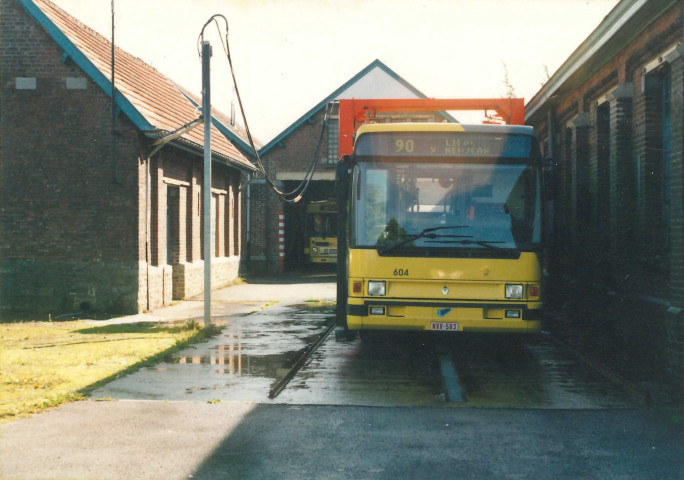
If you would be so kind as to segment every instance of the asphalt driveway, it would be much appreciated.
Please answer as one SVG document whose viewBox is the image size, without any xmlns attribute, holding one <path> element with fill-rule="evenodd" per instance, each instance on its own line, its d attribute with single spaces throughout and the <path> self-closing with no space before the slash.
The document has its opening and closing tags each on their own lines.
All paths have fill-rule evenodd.
<svg viewBox="0 0 684 480">
<path fill-rule="evenodd" d="M 55 410 L 0 426 L 0 479 L 303 479 L 386 479 L 488 478 L 537 479 L 684 479 L 684 429 L 669 418 L 667 412 L 645 408 L 587 408 L 581 409 L 477 408 L 455 404 L 411 406 L 390 406 L 283 404 L 255 399 L 245 401 L 190 395 L 194 401 L 129 399 L 76 402 Z M 255 309 L 276 317 L 309 300 L 334 300 L 335 286 L 326 275 L 240 285 L 213 293 L 215 315 L 227 324 Z M 202 301 L 192 300 L 154 313 L 115 321 L 183 320 L 202 317 Z M 159 383 L 160 398 L 174 398 L 167 393 L 173 384 Z M 151 378 L 141 375 L 138 390 Z"/>
<path fill-rule="evenodd" d="M 58 410 L 2 426 L 0 471 L 2 479 L 305 479 L 464 479 L 681 479 L 683 474 L 681 427 L 665 420 L 657 412 L 646 410 L 519 410 L 456 408 L 400 408 L 268 405 L 249 403 L 227 403 L 130 401 L 98 402 L 87 401 L 70 404 Z"/>
</svg>

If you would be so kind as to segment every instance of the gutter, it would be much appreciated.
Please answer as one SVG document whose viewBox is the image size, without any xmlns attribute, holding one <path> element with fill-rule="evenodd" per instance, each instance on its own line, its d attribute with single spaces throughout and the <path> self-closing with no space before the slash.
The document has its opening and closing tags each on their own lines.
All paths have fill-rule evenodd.
<svg viewBox="0 0 684 480">
<path fill-rule="evenodd" d="M 175 132 L 169 132 L 162 130 L 156 130 L 153 132 L 143 132 L 146 137 L 153 140 L 152 144 L 157 143 L 157 146 L 148 157 L 155 153 L 163 146 L 167 144 L 171 144 L 175 147 L 188 152 L 199 156 L 203 156 L 203 147 L 192 141 L 179 136 L 166 142 L 158 142 L 163 138 L 172 134 Z M 220 161 L 225 164 L 236 168 L 244 172 L 249 173 L 256 172 L 257 168 L 250 164 L 246 164 L 236 159 L 212 150 L 212 161 Z"/>
<path fill-rule="evenodd" d="M 218 129 L 231 143 L 235 144 L 247 152 L 251 152 L 252 150 L 251 146 L 243 139 L 239 135 L 234 132 L 221 121 L 212 114 L 212 125 Z M 195 99 L 190 96 L 191 94 L 175 84 L 176 89 L 202 114 L 202 107 Z"/>
</svg>

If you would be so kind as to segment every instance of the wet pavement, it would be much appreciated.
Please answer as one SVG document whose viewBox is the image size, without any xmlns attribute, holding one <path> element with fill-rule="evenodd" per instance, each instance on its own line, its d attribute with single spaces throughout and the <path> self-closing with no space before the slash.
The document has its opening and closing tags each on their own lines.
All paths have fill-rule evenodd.
<svg viewBox="0 0 684 480">
<path fill-rule="evenodd" d="M 330 334 L 277 397 L 269 399 L 269 391 L 334 321 L 334 285 L 330 274 L 300 279 L 289 284 L 250 284 L 223 290 L 214 296 L 216 310 L 225 312 L 235 296 L 241 295 L 245 303 L 257 308 L 251 312 L 218 316 L 226 326 L 220 335 L 177 353 L 172 361 L 147 368 L 112 382 L 93 392 L 91 397 L 127 400 L 204 401 L 244 402 L 303 405 L 412 406 L 570 409 L 624 408 L 641 406 L 641 401 L 632 391 L 604 376 L 571 352 L 560 347 L 545 335 L 531 337 L 443 333 L 373 332 L 341 342 Z"/>
<path fill-rule="evenodd" d="M 173 361 L 146 368 L 108 384 L 92 393 L 95 398 L 207 401 L 267 402 L 269 390 L 274 382 L 284 375 L 309 345 L 315 341 L 332 319 L 330 308 L 312 306 L 305 304 L 283 305 L 279 304 L 247 316 L 231 319 L 220 335 L 202 344 L 194 345 L 177 353 Z"/>
</svg>

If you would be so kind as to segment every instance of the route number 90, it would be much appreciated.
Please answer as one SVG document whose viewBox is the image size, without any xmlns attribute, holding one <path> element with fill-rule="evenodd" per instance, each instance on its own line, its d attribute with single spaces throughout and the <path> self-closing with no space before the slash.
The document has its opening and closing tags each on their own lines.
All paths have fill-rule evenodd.
<svg viewBox="0 0 684 480">
<path fill-rule="evenodd" d="M 410 139 L 406 140 L 400 139 L 395 140 L 395 153 L 414 153 L 414 140 Z"/>
</svg>

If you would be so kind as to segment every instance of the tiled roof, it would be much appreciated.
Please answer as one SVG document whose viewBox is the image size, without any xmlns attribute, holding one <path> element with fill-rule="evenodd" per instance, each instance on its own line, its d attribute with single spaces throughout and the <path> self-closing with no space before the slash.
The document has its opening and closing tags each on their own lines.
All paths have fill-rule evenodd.
<svg viewBox="0 0 684 480">
<path fill-rule="evenodd" d="M 201 113 L 174 82 L 146 63 L 117 47 L 115 51 L 115 85 L 118 92 L 115 96 L 118 108 L 144 133 L 160 133 L 171 132 L 198 118 Z M 59 8 L 48 0 L 20 0 L 26 11 L 40 23 L 65 52 L 107 95 L 111 95 L 111 42 Z M 238 166 L 252 170 L 254 165 L 221 133 L 216 124 L 239 139 L 240 135 L 213 117 L 212 133 L 212 153 Z M 184 143 L 188 142 L 200 150 L 204 149 L 203 128 L 200 126 L 180 136 Z"/>
<path fill-rule="evenodd" d="M 212 109 L 212 116 L 215 121 L 215 126 L 221 130 L 228 138 L 232 142 L 247 151 L 251 152 L 251 148 L 245 128 L 238 124 L 231 125 L 231 118 L 219 110 Z M 201 108 L 202 99 L 198 96 L 186 89 L 178 86 L 179 89 L 196 107 Z M 257 150 L 262 147 L 262 143 L 257 139 L 253 137 L 254 144 Z"/>
</svg>

